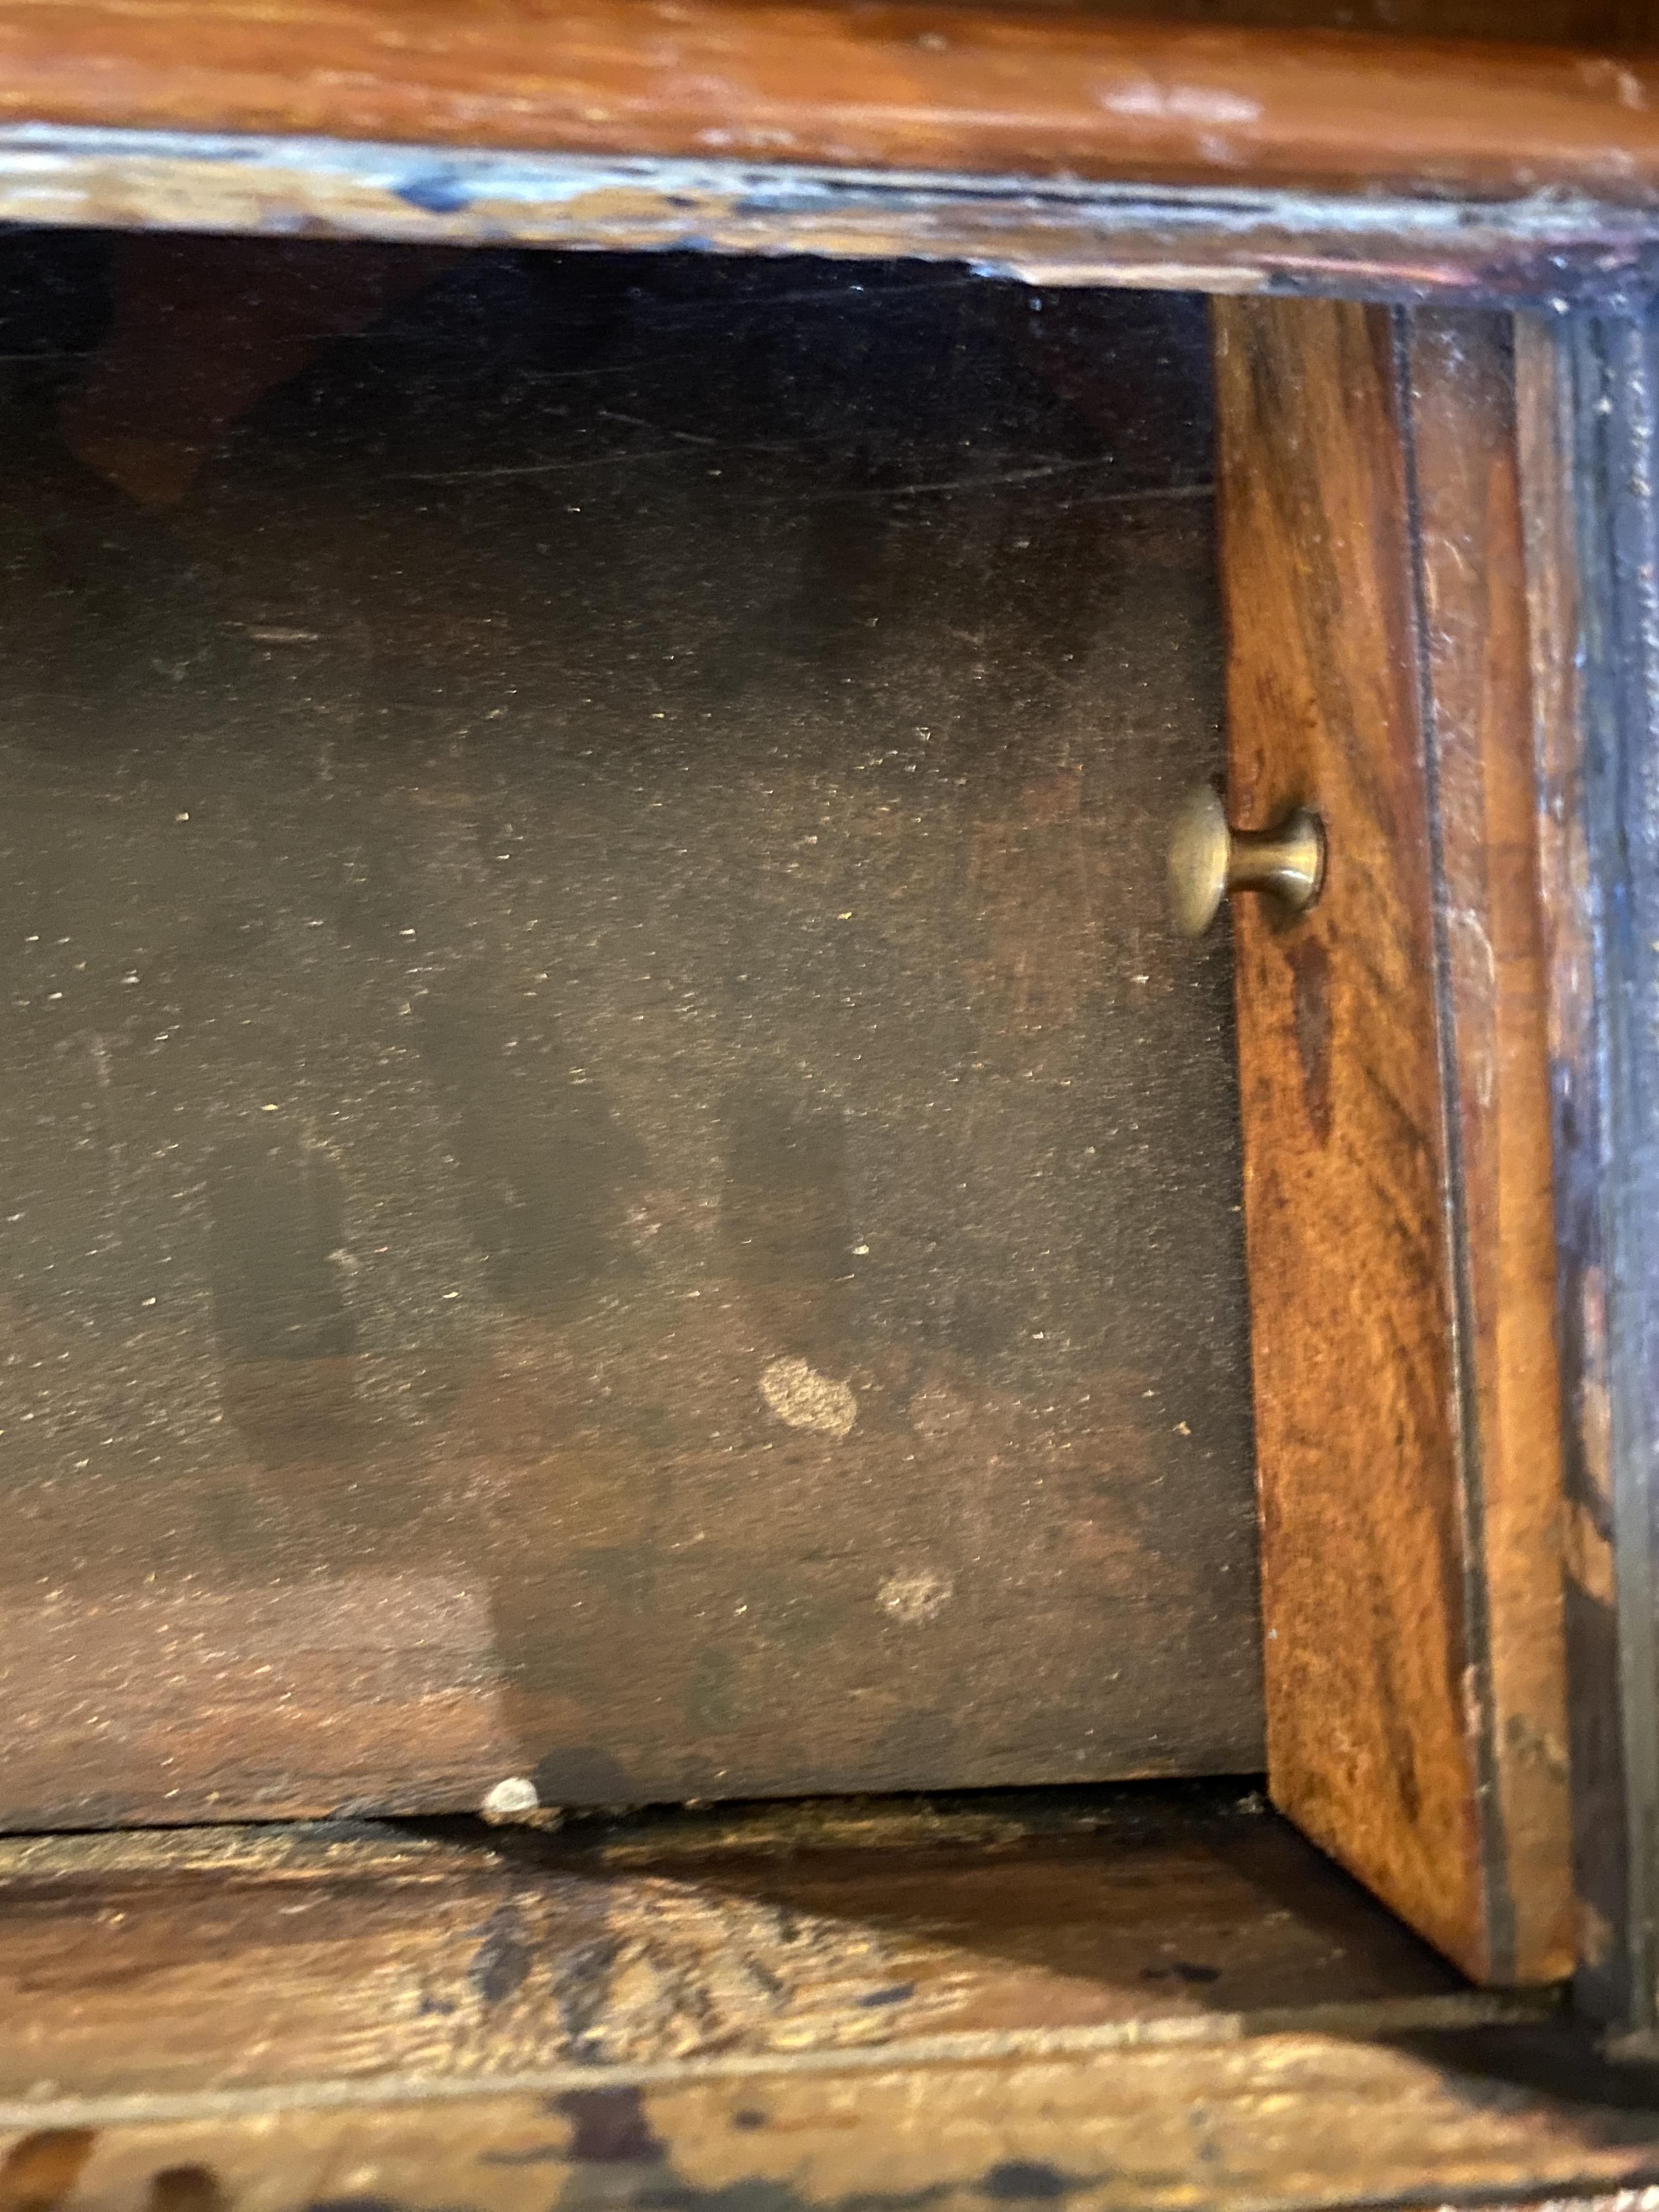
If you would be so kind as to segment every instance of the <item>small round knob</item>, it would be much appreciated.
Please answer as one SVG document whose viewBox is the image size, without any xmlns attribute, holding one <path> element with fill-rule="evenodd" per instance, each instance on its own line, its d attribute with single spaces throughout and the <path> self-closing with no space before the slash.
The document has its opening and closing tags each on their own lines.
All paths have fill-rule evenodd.
<svg viewBox="0 0 1659 2212">
<path fill-rule="evenodd" d="M 1198 937 L 1210 927 L 1225 896 L 1247 889 L 1272 896 L 1288 915 L 1298 915 L 1314 904 L 1322 884 L 1325 859 L 1325 838 L 1317 817 L 1299 808 L 1278 830 L 1237 833 L 1228 829 L 1222 801 L 1207 783 L 1189 795 L 1176 817 L 1169 848 L 1169 881 L 1175 925 L 1185 935 Z"/>
</svg>

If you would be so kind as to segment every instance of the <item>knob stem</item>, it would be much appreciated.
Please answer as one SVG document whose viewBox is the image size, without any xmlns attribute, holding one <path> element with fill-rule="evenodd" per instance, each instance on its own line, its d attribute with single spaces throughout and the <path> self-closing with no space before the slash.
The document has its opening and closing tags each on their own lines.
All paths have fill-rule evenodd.
<svg viewBox="0 0 1659 2212">
<path fill-rule="evenodd" d="M 1325 841 L 1317 816 L 1299 808 L 1275 830 L 1234 832 L 1229 829 L 1220 798 L 1207 784 L 1189 795 L 1175 823 L 1169 854 L 1169 876 L 1174 920 L 1183 934 L 1201 936 L 1212 924 L 1224 896 L 1246 890 L 1273 897 L 1286 917 L 1304 914 L 1317 898 L 1325 872 Z"/>
</svg>

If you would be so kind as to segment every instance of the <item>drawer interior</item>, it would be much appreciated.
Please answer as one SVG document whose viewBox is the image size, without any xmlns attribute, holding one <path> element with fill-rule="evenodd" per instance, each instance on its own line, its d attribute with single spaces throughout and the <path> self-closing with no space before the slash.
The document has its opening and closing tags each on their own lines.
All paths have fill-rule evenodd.
<svg viewBox="0 0 1659 2212">
<path fill-rule="evenodd" d="M 0 1822 L 52 1826 L 524 1803 L 578 1805 L 1250 1771 L 1261 1767 L 1262 1717 L 1237 1094 L 1226 931 L 1194 946 L 1166 923 L 1164 834 L 1182 793 L 1220 769 L 1222 710 L 1206 304 L 1180 294 L 1037 291 L 923 264 L 485 252 L 16 232 L 2 241 L 5 446 L 0 711 L 0 934 L 7 1080 L 0 1097 L 0 1449 L 11 1744 Z"/>
</svg>

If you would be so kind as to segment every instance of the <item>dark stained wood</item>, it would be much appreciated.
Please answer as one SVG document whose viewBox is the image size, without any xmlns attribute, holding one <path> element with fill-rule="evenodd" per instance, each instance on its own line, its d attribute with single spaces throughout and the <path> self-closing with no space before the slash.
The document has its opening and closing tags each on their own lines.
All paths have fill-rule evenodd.
<svg viewBox="0 0 1659 2212">
<path fill-rule="evenodd" d="M 1519 391 L 1528 522 L 1535 732 L 1548 954 L 1565 1475 L 1565 1543 L 1581 2005 L 1651 2049 L 1659 2023 L 1659 1905 L 1652 1841 L 1659 1813 L 1659 1711 L 1656 1708 L 1656 1576 L 1652 1495 L 1659 1334 L 1659 1256 L 1653 1243 L 1654 1008 L 1659 998 L 1659 845 L 1651 769 L 1659 658 L 1653 627 L 1656 338 L 1643 320 L 1608 315 L 1555 327 L 1528 320 L 1521 325 Z"/>
<path fill-rule="evenodd" d="M 1630 1839 L 1621 1733 L 1604 1231 L 1600 1212 L 1604 1107 L 1596 1062 L 1601 1021 L 1595 988 L 1597 888 L 1590 853 L 1578 659 L 1581 647 L 1571 356 L 1550 326 L 1528 317 L 1516 322 L 1517 409 L 1528 532 L 1531 664 L 1545 927 L 1550 981 L 1549 1017 L 1559 1250 L 1559 1325 L 1564 1393 L 1564 1571 L 1573 1698 L 1571 1701 L 1578 1995 L 1592 2014 L 1617 2019 L 1641 2002 L 1642 1968 L 1630 1953 L 1628 1860 Z"/>
<path fill-rule="evenodd" d="M 1058 0 L 1060 7 L 1089 19 L 1218 28 L 1361 32 L 1395 39 L 1476 40 L 1585 47 L 1640 47 L 1652 43 L 1656 21 L 1651 0 Z"/>
<path fill-rule="evenodd" d="M 1659 185 L 1659 81 L 1640 56 L 1375 35 L 1124 23 L 1070 9 L 738 4 L 738 0 L 587 0 L 584 6 L 509 5 L 467 11 L 423 0 L 298 0 L 276 15 L 253 0 L 187 9 L 173 0 L 101 6 L 82 0 L 10 0 L 0 12 L 0 115 L 22 120 L 290 133 L 449 144 L 927 170 L 1361 190 L 1390 185 L 1509 196 L 1560 187 L 1621 201 L 1650 201 Z M 1589 16 L 1583 34 L 1605 36 L 1605 18 Z"/>
<path fill-rule="evenodd" d="M 1406 337 L 1438 867 L 1437 882 L 1460 1225 L 1462 1446 L 1479 1505 L 1465 1517 L 1465 1542 L 1475 1563 L 1468 1602 L 1474 1613 L 1488 1866 L 1488 1911 L 1508 1921 L 1496 1944 L 1540 1975 L 1563 1972 L 1574 1955 L 1571 1914 L 1566 1689 L 1561 1588 L 1562 1449 L 1557 1352 L 1547 968 L 1539 886 L 1536 785 L 1530 745 L 1531 671 L 1510 327 L 1499 317 L 1425 311 L 1410 317 Z"/>
<path fill-rule="evenodd" d="M 0 1821 L 16 1827 L 476 1806 L 508 1781 L 555 1805 L 1259 1769 L 1261 1724 L 1237 1126 L 1226 947 L 1176 942 L 1163 920 L 1162 830 L 1185 783 L 1217 765 L 1221 708 L 1204 313 L 1196 301 L 1028 295 L 921 269 L 477 256 L 441 273 L 377 250 L 45 237 L 1 245 L 11 366 L 0 913 L 8 1083 L 0 1095 L 0 1446 L 7 1486 Z"/>
<path fill-rule="evenodd" d="M 1547 1225 L 1548 1164 L 1540 963 L 1524 760 L 1515 757 L 1526 605 L 1502 327 L 1330 304 L 1217 307 L 1222 536 L 1230 640 L 1230 799 L 1239 827 L 1268 827 L 1297 804 L 1316 808 L 1328 834 L 1328 878 L 1314 913 L 1292 926 L 1243 901 L 1234 916 L 1262 1535 L 1270 1785 L 1276 1802 L 1477 1978 L 1525 1981 L 1559 1976 L 1571 1960 Z"/>
<path fill-rule="evenodd" d="M 1073 0 L 1087 15 L 1120 16 L 1208 27 L 1362 31 L 1396 38 L 1480 39 L 1577 46 L 1641 47 L 1652 45 L 1656 18 L 1650 0 Z"/>
</svg>

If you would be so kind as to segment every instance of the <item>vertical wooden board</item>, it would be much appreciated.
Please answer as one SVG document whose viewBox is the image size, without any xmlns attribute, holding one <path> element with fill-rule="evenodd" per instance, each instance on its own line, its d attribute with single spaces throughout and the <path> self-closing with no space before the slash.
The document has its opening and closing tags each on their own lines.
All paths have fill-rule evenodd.
<svg viewBox="0 0 1659 2212">
<path fill-rule="evenodd" d="M 1595 994 L 1597 905 L 1587 817 L 1577 641 L 1581 632 L 1575 528 L 1570 368 L 1555 330 L 1541 318 L 1524 317 L 1516 325 L 1516 404 L 1527 536 L 1532 716 L 1537 779 L 1543 924 L 1548 957 L 1550 1075 L 1553 1123 L 1563 1474 L 1562 1554 L 1571 1701 L 1571 1759 L 1574 1818 L 1573 1870 L 1579 1998 L 1599 2017 L 1621 2010 L 1625 1964 L 1616 1931 L 1628 1916 L 1625 1776 L 1620 1726 L 1606 1277 L 1598 1182 L 1603 1142 Z"/>
<path fill-rule="evenodd" d="M 1295 925 L 1256 908 L 1236 916 L 1264 1569 L 1270 1771 L 1276 1800 L 1467 1969 L 1487 1979 L 1551 1980 L 1572 1960 L 1560 1525 L 1559 1388 L 1554 1346 L 1547 985 L 1535 835 L 1524 539 L 1510 327 L 1498 317 L 1290 304 L 1218 308 L 1221 503 L 1230 620 L 1232 807 L 1239 827 L 1263 827 L 1304 803 L 1324 818 L 1330 854 L 1320 903 Z"/>
<path fill-rule="evenodd" d="M 1589 2015 L 1626 2032 L 1626 2051 L 1652 2051 L 1659 2015 L 1659 1736 L 1651 1488 L 1659 1368 L 1652 1139 L 1659 940 L 1653 732 L 1659 677 L 1652 613 L 1659 351 L 1650 320 L 1613 316 L 1522 319 L 1517 325 L 1517 406 L 1525 503 L 1540 845 L 1550 986 L 1550 1045 L 1564 1473 L 1563 1541 L 1577 1947 L 1575 2001 Z"/>
<path fill-rule="evenodd" d="M 1544 956 L 1530 720 L 1532 687 L 1511 324 L 1498 315 L 1433 310 L 1407 319 L 1413 459 L 1437 836 L 1454 1183 L 1459 1198 L 1464 1472 L 1474 1696 L 1480 1736 L 1489 1941 L 1494 1960 L 1529 1977 L 1565 1974 L 1572 1961 L 1565 1668 L 1561 1588 L 1560 1392 L 1554 1334 L 1554 1248 L 1548 1067 L 1548 969 Z"/>
<path fill-rule="evenodd" d="M 1566 1966 L 1565 1826 L 1549 1264 L 1541 960 L 1528 815 L 1524 595 L 1507 365 L 1498 331 L 1335 303 L 1219 304 L 1217 311 L 1220 497 L 1229 619 L 1231 800 L 1237 826 L 1260 829 L 1309 804 L 1325 821 L 1329 859 L 1321 901 L 1299 923 L 1247 905 L 1235 917 L 1261 1510 L 1270 1779 L 1276 1802 L 1469 1971 L 1489 1978 L 1549 1979 Z"/>
<path fill-rule="evenodd" d="M 1276 1802 L 1460 1961 L 1481 1962 L 1484 1941 L 1473 1772 L 1463 1719 L 1462 1557 L 1455 1495 L 1456 1423 L 1424 747 L 1415 659 L 1407 481 L 1391 314 L 1346 303 L 1217 305 L 1220 502 L 1228 606 L 1231 800 L 1238 827 L 1268 827 L 1297 804 L 1317 807 L 1329 841 L 1327 881 L 1312 915 L 1291 926 L 1244 903 L 1234 915 L 1263 1558 L 1269 1772 Z"/>
</svg>

